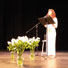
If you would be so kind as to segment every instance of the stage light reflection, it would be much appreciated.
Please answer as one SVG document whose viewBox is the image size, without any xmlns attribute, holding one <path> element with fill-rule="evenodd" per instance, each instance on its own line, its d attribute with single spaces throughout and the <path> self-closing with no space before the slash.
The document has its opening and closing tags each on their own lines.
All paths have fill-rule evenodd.
<svg viewBox="0 0 68 68">
<path fill-rule="evenodd" d="M 57 63 L 55 58 L 51 59 L 52 58 L 46 58 L 48 59 L 44 60 L 45 62 L 42 68 L 46 67 L 47 68 L 57 68 Z"/>
<path fill-rule="evenodd" d="M 47 62 L 47 68 L 57 68 L 56 61 L 55 57 L 54 59 L 48 59 Z"/>
</svg>

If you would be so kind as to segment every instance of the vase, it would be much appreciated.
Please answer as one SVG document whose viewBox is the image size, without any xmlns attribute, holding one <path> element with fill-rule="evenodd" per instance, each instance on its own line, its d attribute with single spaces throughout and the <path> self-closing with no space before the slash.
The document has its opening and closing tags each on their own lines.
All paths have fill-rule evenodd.
<svg viewBox="0 0 68 68">
<path fill-rule="evenodd" d="M 30 60 L 35 60 L 35 57 L 34 50 L 30 50 Z"/>
<path fill-rule="evenodd" d="M 20 51 L 22 50 L 18 51 L 17 50 L 18 57 L 17 58 L 17 62 L 18 66 L 23 66 L 23 65 L 24 61 L 23 63 L 24 59 L 22 56 L 24 50 Z"/>
<path fill-rule="evenodd" d="M 24 60 L 23 57 L 18 55 L 17 60 L 18 67 L 19 66 L 23 66 L 24 61 L 23 63 Z"/>
<path fill-rule="evenodd" d="M 16 52 L 11 51 L 11 59 L 13 63 L 15 59 L 15 57 L 14 53 Z"/>
</svg>

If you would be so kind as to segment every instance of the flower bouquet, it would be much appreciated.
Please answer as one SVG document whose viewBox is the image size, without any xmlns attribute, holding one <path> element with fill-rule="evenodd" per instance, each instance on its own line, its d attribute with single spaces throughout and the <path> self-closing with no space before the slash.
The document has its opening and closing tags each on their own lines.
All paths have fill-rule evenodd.
<svg viewBox="0 0 68 68">
<path fill-rule="evenodd" d="M 20 66 L 24 65 L 23 64 L 24 57 L 23 59 L 22 55 L 27 45 L 28 37 L 26 36 L 21 37 L 19 36 L 15 44 L 16 46 L 16 50 L 18 55 L 17 60 L 17 64 Z"/>
<path fill-rule="evenodd" d="M 16 51 L 15 40 L 16 39 L 12 38 L 10 43 L 10 41 L 7 42 L 9 46 L 7 46 L 8 49 L 11 53 L 11 58 L 14 63 L 14 58 L 15 58 L 14 54 Z"/>
<path fill-rule="evenodd" d="M 34 55 L 35 48 L 39 46 L 40 38 L 38 36 L 37 38 L 33 37 L 34 38 L 29 38 L 28 43 L 28 47 L 27 45 L 26 49 L 29 48 L 30 50 L 30 60 L 34 60 L 35 58 L 35 53 Z"/>
<path fill-rule="evenodd" d="M 12 38 L 11 41 L 8 41 L 8 45 L 10 46 L 6 47 L 10 50 L 8 51 L 11 51 L 11 55 L 13 62 L 14 60 L 14 54 L 16 51 L 18 56 L 17 57 L 17 62 L 18 66 L 22 66 L 24 62 L 23 63 L 24 59 L 22 56 L 22 55 L 24 51 L 24 50 L 29 48 L 30 50 L 30 60 L 34 60 L 35 58 L 35 53 L 34 55 L 35 48 L 39 46 L 40 38 L 39 37 L 35 38 L 36 37 L 30 38 L 29 38 L 26 36 L 22 36 L 21 38 L 19 35 L 17 39 Z"/>
<path fill-rule="evenodd" d="M 18 56 L 17 59 L 17 64 L 20 66 L 24 65 L 23 64 L 23 59 L 22 55 L 27 45 L 28 38 L 29 37 L 25 36 L 20 37 L 20 35 L 17 39 L 13 39 L 13 37 L 10 43 L 8 40 L 8 45 L 10 46 L 6 47 L 10 50 L 8 51 L 11 51 L 12 60 L 14 60 L 14 54 L 16 51 Z"/>
</svg>

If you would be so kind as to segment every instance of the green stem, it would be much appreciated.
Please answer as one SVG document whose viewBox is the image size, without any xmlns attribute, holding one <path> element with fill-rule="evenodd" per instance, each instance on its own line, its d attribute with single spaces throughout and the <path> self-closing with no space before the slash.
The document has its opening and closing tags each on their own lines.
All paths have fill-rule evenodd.
<svg viewBox="0 0 68 68">
<path fill-rule="evenodd" d="M 16 52 L 18 53 L 18 59 L 17 60 L 18 66 L 22 66 L 23 65 L 23 61 L 22 56 L 23 52 L 21 51 Z"/>
<path fill-rule="evenodd" d="M 30 60 L 34 60 L 35 58 L 34 49 L 30 50 Z"/>
<path fill-rule="evenodd" d="M 11 51 L 11 58 L 13 62 L 15 57 L 14 55 L 14 51 Z"/>
</svg>

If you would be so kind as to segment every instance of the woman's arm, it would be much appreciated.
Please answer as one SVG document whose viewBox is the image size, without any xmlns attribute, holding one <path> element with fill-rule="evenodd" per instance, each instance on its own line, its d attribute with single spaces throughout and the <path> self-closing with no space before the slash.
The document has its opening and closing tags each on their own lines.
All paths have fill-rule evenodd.
<svg viewBox="0 0 68 68">
<path fill-rule="evenodd" d="M 58 22 L 57 18 L 52 19 L 54 20 L 55 24 L 52 24 L 54 28 L 57 28 L 58 26 Z"/>
</svg>

